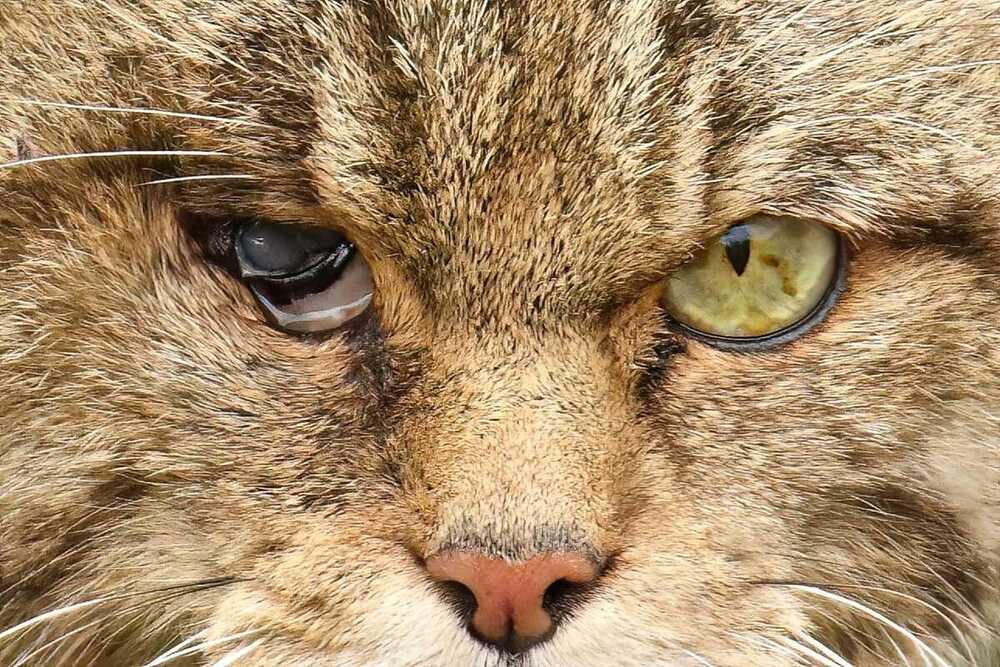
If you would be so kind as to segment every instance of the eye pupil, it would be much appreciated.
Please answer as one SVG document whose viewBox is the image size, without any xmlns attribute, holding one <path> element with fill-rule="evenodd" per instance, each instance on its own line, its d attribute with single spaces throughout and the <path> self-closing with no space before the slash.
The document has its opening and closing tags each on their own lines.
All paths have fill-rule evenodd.
<svg viewBox="0 0 1000 667">
<path fill-rule="evenodd" d="M 743 224 L 732 227 L 726 234 L 721 237 L 720 241 L 724 246 L 726 255 L 737 276 L 742 276 L 748 264 L 751 255 L 750 232 L 750 225 Z"/>
</svg>

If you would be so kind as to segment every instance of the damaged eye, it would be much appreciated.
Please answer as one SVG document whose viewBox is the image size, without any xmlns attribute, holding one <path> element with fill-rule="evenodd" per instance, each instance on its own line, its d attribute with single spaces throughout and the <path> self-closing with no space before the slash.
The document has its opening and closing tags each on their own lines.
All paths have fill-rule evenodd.
<svg viewBox="0 0 1000 667">
<path fill-rule="evenodd" d="M 368 265 L 352 243 L 334 230 L 293 224 L 280 224 L 255 220 L 242 223 L 232 237 L 238 273 L 255 296 L 269 320 L 277 327 L 290 332 L 309 333 L 328 331 L 339 327 L 364 312 L 372 298 L 372 281 Z"/>
<path fill-rule="evenodd" d="M 722 347 L 734 348 L 743 345 L 782 342 L 803 332 L 822 318 L 834 299 L 844 269 L 843 244 L 838 234 L 827 226 L 812 221 L 758 215 L 736 225 L 708 244 L 702 252 L 669 279 L 664 296 L 664 307 L 676 322 L 695 336 Z"/>
</svg>

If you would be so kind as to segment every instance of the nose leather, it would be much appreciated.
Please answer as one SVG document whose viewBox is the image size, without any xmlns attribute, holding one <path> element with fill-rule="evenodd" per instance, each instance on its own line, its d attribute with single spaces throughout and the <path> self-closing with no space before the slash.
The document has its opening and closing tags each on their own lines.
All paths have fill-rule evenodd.
<svg viewBox="0 0 1000 667">
<path fill-rule="evenodd" d="M 461 583 L 475 595 L 477 606 L 472 619 L 472 629 L 483 639 L 495 643 L 531 644 L 545 639 L 554 630 L 552 617 L 544 605 L 545 592 L 556 582 L 563 581 L 578 584 L 591 582 L 598 576 L 597 568 L 591 559 L 576 553 L 551 553 L 540 555 L 523 562 L 515 563 L 466 552 L 450 552 L 427 559 L 427 570 L 435 580 Z"/>
</svg>

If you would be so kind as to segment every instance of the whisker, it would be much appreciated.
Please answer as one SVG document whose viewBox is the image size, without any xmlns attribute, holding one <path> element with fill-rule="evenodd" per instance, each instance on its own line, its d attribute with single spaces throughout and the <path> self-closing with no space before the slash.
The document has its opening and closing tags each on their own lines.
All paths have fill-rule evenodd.
<svg viewBox="0 0 1000 667">
<path fill-rule="evenodd" d="M 974 661 L 972 649 L 964 633 L 947 613 L 937 606 L 912 595 L 903 592 L 876 586 L 858 585 L 844 585 L 837 588 L 858 588 L 901 597 L 929 610 L 944 621 L 961 644 L 966 655 L 970 661 Z M 953 612 L 960 620 L 974 627 L 979 627 L 981 623 L 955 610 L 948 610 Z"/>
<path fill-rule="evenodd" d="M 2 607 L 4 599 L 29 580 L 61 562 L 69 559 L 92 546 L 121 528 L 129 526 L 140 521 L 142 517 L 134 517 L 127 519 L 118 519 L 116 523 L 107 526 L 92 535 L 91 539 L 79 543 L 48 561 L 43 562 L 17 580 L 10 583 L 6 588 L 0 589 L 0 607 Z M 72 532 L 101 512 L 119 512 L 126 511 L 132 502 L 114 506 L 93 506 L 92 511 L 84 515 L 64 531 Z"/>
<path fill-rule="evenodd" d="M 36 648 L 20 658 L 12 667 L 22 667 L 29 659 L 87 629 L 107 622 L 109 615 L 105 614 L 95 620 L 69 631 L 50 641 Z M 140 612 L 156 604 L 173 600 L 191 593 L 210 589 L 203 587 L 190 590 L 185 590 L 149 600 L 137 605 L 133 605 L 115 613 L 120 616 L 134 612 Z M 113 633 L 112 638 L 137 620 L 137 616 Z"/>
<path fill-rule="evenodd" d="M 787 637 L 779 637 L 779 643 L 784 645 L 794 652 L 806 657 L 817 663 L 822 667 L 840 667 L 837 663 L 798 641 Z"/>
<path fill-rule="evenodd" d="M 109 646 L 117 636 L 125 632 L 132 626 L 143 618 L 142 612 L 150 610 L 153 606 L 174 601 L 192 594 L 204 592 L 226 585 L 232 582 L 207 584 L 189 589 L 183 590 L 145 602 L 140 605 L 135 605 L 120 612 L 116 612 L 119 616 L 132 612 L 136 612 L 133 618 L 120 626 L 103 639 L 102 645 Z M 109 617 L 105 615 L 105 620 Z"/>
<path fill-rule="evenodd" d="M 902 598 L 926 609 L 942 620 L 949 628 L 957 640 L 961 645 L 966 657 L 974 663 L 974 652 L 968 641 L 966 634 L 958 624 L 956 620 L 976 630 L 982 630 L 992 635 L 997 634 L 985 626 L 981 620 L 969 615 L 975 613 L 971 608 L 965 612 L 958 609 L 940 606 L 905 592 L 898 590 L 875 585 L 852 583 L 825 583 L 821 584 L 812 584 L 828 589 L 857 589 L 877 592 Z M 968 604 L 964 597 L 945 579 L 934 573 L 945 587 L 949 589 L 963 603 Z M 769 584 L 805 584 L 808 582 L 794 581 L 772 582 L 757 582 Z"/>
<path fill-rule="evenodd" d="M 194 634 L 177 644 L 170 647 L 143 667 L 153 667 L 173 659 L 173 657 L 181 657 L 174 655 L 181 652 L 188 647 L 204 637 L 204 630 Z"/>
<path fill-rule="evenodd" d="M 107 596 L 67 606 L 47 612 L 34 617 L 0 632 L 0 640 L 1 640 L 34 626 L 70 613 L 91 607 L 108 601 L 114 599 L 114 596 Z"/>
<path fill-rule="evenodd" d="M 953 72 L 985 66 L 1000 65 L 1000 60 L 982 60 L 946 65 L 931 66 L 875 80 L 864 82 L 847 87 L 837 95 L 851 94 L 863 90 L 873 88 L 890 83 L 912 79 L 920 76 Z"/>
<path fill-rule="evenodd" d="M 714 665 L 702 656 L 692 651 L 685 649 L 681 649 L 680 653 L 695 660 L 699 664 L 705 667 L 714 667 Z"/>
<path fill-rule="evenodd" d="M 244 174 L 219 174 L 217 175 L 201 175 L 177 177 L 148 181 L 137 184 L 137 187 L 159 184 L 165 184 L 191 181 L 212 180 L 260 180 L 256 176 Z"/>
<path fill-rule="evenodd" d="M 957 610 L 951 610 L 962 620 L 972 625 L 975 629 L 984 631 L 995 639 L 1000 639 L 1000 630 L 988 627 L 979 619 L 974 618 L 978 613 L 966 595 L 955 587 L 953 583 L 933 568 L 928 569 L 940 584 L 950 592 L 956 603 L 963 605 L 965 612 L 960 614 Z M 978 585 L 989 587 L 988 583 L 974 573 L 968 573 L 967 576 Z"/>
<path fill-rule="evenodd" d="M 885 638 L 893 648 L 896 654 L 900 659 L 905 667 L 912 667 L 912 664 L 893 636 L 884 628 L 880 628 Z"/>
<path fill-rule="evenodd" d="M 965 658 L 972 664 L 976 663 L 975 652 L 963 627 L 982 632 L 991 637 L 1000 638 L 1000 633 L 986 626 L 981 619 L 976 617 L 977 613 L 962 593 L 936 571 L 931 570 L 937 579 L 956 599 L 955 604 L 964 605 L 962 609 L 938 605 L 914 595 L 895 589 L 877 585 L 857 583 L 820 583 L 801 581 L 759 581 L 755 583 L 766 585 L 779 585 L 796 584 L 813 585 L 827 589 L 837 590 L 844 589 L 860 589 L 903 598 L 930 611 L 947 625 L 960 646 Z M 809 559 L 821 563 L 828 562 L 818 559 Z M 899 581 L 899 585 L 910 585 L 906 582 Z"/>
<path fill-rule="evenodd" d="M 155 605 L 177 599 L 195 593 L 205 591 L 232 583 L 228 581 L 212 580 L 179 587 L 166 587 L 158 591 L 169 591 L 169 593 L 114 612 L 114 617 L 118 618 L 129 614 L 136 613 L 134 617 L 115 630 L 107 639 L 105 643 L 109 643 L 116 636 L 127 629 L 141 618 L 141 612 Z M 22 655 L 12 667 L 20 667 L 27 664 L 28 660 L 50 648 L 59 644 L 88 629 L 106 623 L 112 617 L 109 613 L 104 615 L 79 627 L 66 632 L 52 640 L 45 643 L 26 654 Z M 122 595 L 115 599 L 127 599 L 135 595 Z"/>
<path fill-rule="evenodd" d="M 52 647 L 86 630 L 94 625 L 103 621 L 104 619 L 98 621 L 92 622 L 67 632 L 27 653 L 23 653 L 11 667 L 21 667 L 26 664 L 31 658 Z"/>
<path fill-rule="evenodd" d="M 780 34 L 809 11 L 815 5 L 821 0 L 811 0 L 800 9 L 786 19 L 773 30 L 764 35 L 744 50 L 736 60 L 728 66 L 731 71 L 735 71 L 740 70 L 740 76 L 751 68 L 741 68 L 740 66 L 765 45 L 779 43 L 780 40 L 776 40 L 775 37 Z M 779 47 L 774 47 L 765 57 L 774 51 Z"/>
<path fill-rule="evenodd" d="M 263 643 L 263 639 L 259 639 L 254 642 L 246 646 L 228 653 L 210 667 L 227 667 L 235 663 L 239 659 L 255 650 Z"/>
<path fill-rule="evenodd" d="M 770 638 L 762 636 L 749 637 L 745 636 L 740 636 L 740 638 L 749 643 L 776 650 L 786 655 L 793 657 L 801 665 L 803 661 L 800 653 L 789 647 Z"/>
<path fill-rule="evenodd" d="M 812 636 L 806 633 L 796 633 L 795 638 L 798 641 L 809 645 L 809 647 L 821 653 L 831 661 L 838 667 L 855 667 L 847 659 L 819 640 Z"/>
<path fill-rule="evenodd" d="M 39 565 L 25 574 L 19 579 L 13 582 L 6 587 L 0 590 L 0 601 L 10 594 L 27 581 L 62 561 L 69 558 L 90 546 L 87 542 L 83 542 L 70 549 L 65 551 L 48 561 Z M 70 527 L 66 529 L 66 532 L 72 532 L 80 525 L 89 520 L 102 511 L 103 508 L 98 507 L 93 510 L 82 517 Z M 96 536 L 100 537 L 111 531 L 106 529 Z"/>
<path fill-rule="evenodd" d="M 884 38 L 907 34 L 907 31 L 895 31 L 890 29 L 901 23 L 899 19 L 882 24 L 867 32 L 854 36 L 850 40 L 814 57 L 797 67 L 793 69 L 778 81 L 784 84 L 805 73 L 813 70 L 843 53 L 878 38 Z"/>
<path fill-rule="evenodd" d="M 264 128 L 273 128 L 273 126 L 258 122 L 241 119 L 218 116 L 140 107 L 122 107 L 45 101 L 21 98 L 15 98 L 10 101 L 15 103 L 32 105 L 44 107 L 69 109 L 87 111 L 137 114 L 138 115 L 150 115 L 230 124 Z"/>
<path fill-rule="evenodd" d="M 174 585 L 143 591 L 128 593 L 111 594 L 65 606 L 42 613 L 0 632 L 0 641 L 37 625 L 68 614 L 108 602 L 161 593 L 178 591 L 184 594 L 188 592 L 198 592 L 216 587 L 244 581 L 236 578 L 226 577 L 190 583 Z"/>
<path fill-rule="evenodd" d="M 152 661 L 142 666 L 145 667 L 156 667 L 178 658 L 202 651 L 202 650 L 240 639 L 260 633 L 260 630 L 249 630 L 186 647 L 185 646 L 200 637 L 197 635 L 187 640 L 170 651 L 158 657 Z"/>
<path fill-rule="evenodd" d="M 62 154 L 58 155 L 49 155 L 0 164 L 0 169 L 8 169 L 33 164 L 63 160 L 67 160 L 91 158 L 138 157 L 187 156 L 198 156 L 205 157 L 224 156 L 228 154 L 216 151 L 182 150 L 163 151 L 155 150 L 136 150 L 132 151 L 108 151 Z"/>
<path fill-rule="evenodd" d="M 845 114 L 843 115 L 833 115 L 809 121 L 796 123 L 791 126 L 796 128 L 813 126 L 839 122 L 849 122 L 869 120 L 877 121 L 879 120 L 903 125 L 937 135 L 970 149 L 976 148 L 961 138 L 935 126 L 925 124 L 903 117 L 887 114 L 876 114 L 854 115 Z"/>
<path fill-rule="evenodd" d="M 911 641 L 922 655 L 929 656 L 941 667 L 952 667 L 948 662 L 912 632 L 903 626 L 893 621 L 879 612 L 850 598 L 813 586 L 797 584 L 786 584 L 787 587 L 804 592 L 813 594 L 844 605 L 869 617 L 896 631 Z"/>
</svg>

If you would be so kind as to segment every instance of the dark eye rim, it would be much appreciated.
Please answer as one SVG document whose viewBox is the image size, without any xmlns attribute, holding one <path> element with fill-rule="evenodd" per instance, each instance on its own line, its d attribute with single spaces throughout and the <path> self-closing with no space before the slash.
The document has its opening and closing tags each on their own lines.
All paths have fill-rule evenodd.
<svg viewBox="0 0 1000 667">
<path fill-rule="evenodd" d="M 846 285 L 849 256 L 849 245 L 846 238 L 836 231 L 838 241 L 836 262 L 834 277 L 823 296 L 808 314 L 796 322 L 770 334 L 754 337 L 744 337 L 722 336 L 705 333 L 681 322 L 667 312 L 667 316 L 672 325 L 687 337 L 710 345 L 720 350 L 746 353 L 764 351 L 783 346 L 799 338 L 825 320 L 836 304 Z"/>
</svg>

